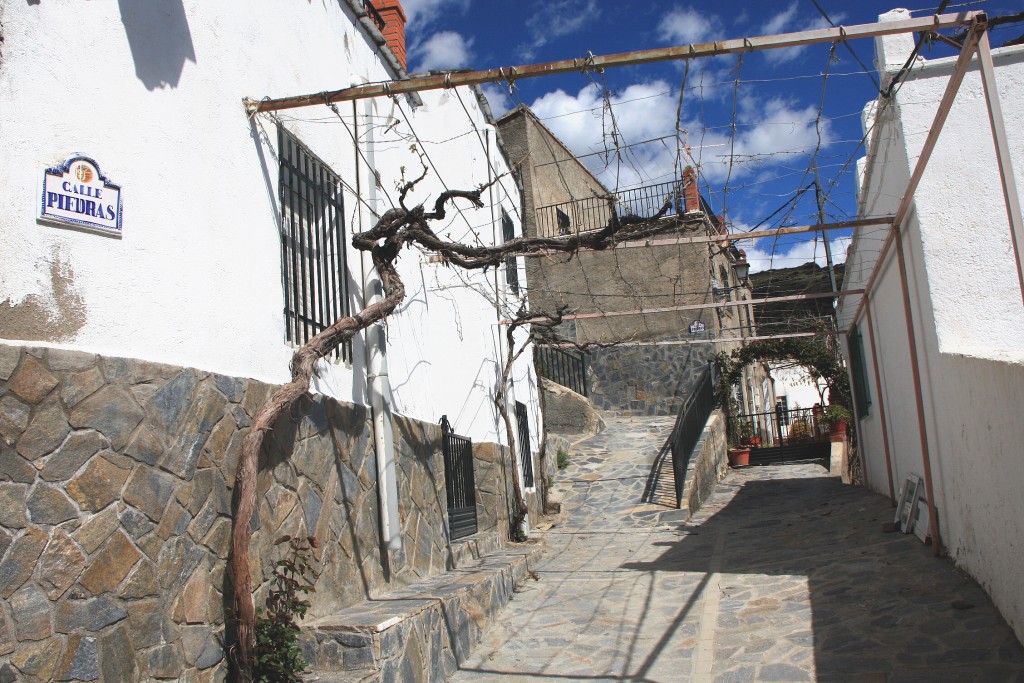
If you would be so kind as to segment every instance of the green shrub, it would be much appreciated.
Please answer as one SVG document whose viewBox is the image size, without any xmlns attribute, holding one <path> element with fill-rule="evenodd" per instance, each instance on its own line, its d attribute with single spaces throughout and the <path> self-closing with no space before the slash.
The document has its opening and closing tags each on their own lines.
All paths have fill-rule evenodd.
<svg viewBox="0 0 1024 683">
<path fill-rule="evenodd" d="M 265 609 L 257 609 L 256 619 L 255 680 L 259 683 L 302 683 L 301 675 L 307 665 L 298 642 L 300 630 L 297 621 L 302 618 L 310 606 L 310 602 L 300 597 L 314 591 L 314 578 L 311 560 L 312 552 L 316 545 L 316 539 L 312 536 L 302 539 L 285 535 L 278 539 L 275 544 L 288 543 L 289 549 L 284 559 L 277 561 L 270 591 L 266 600 Z"/>
<path fill-rule="evenodd" d="M 840 404 L 830 404 L 825 410 L 824 421 L 830 426 L 838 422 L 844 422 L 848 423 L 852 420 L 852 416 L 849 410 Z"/>
<path fill-rule="evenodd" d="M 811 436 L 811 432 L 810 427 L 805 419 L 800 418 L 793 421 L 789 428 L 787 440 L 792 443 L 800 442 L 808 440 Z"/>
<path fill-rule="evenodd" d="M 557 466 L 559 470 L 564 470 L 570 465 L 571 461 L 569 455 L 563 448 L 559 448 L 557 452 Z"/>
</svg>

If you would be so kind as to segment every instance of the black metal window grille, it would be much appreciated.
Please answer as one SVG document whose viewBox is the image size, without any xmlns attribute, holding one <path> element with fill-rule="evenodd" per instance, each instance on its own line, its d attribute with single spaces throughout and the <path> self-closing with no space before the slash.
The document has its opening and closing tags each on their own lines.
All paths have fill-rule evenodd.
<svg viewBox="0 0 1024 683">
<path fill-rule="evenodd" d="M 303 344 L 342 317 L 349 315 L 344 209 L 341 180 L 333 171 L 283 128 L 278 126 L 279 173 L 279 195 L 282 219 L 281 224 L 282 268 L 285 299 L 286 340 L 295 344 Z M 351 346 L 346 344 L 332 355 L 351 361 Z"/>
<path fill-rule="evenodd" d="M 518 295 L 520 291 L 517 258 L 513 256 L 507 256 L 505 261 L 506 281 L 513 294 Z M 514 223 L 504 208 L 501 208 L 501 214 L 503 237 L 506 242 L 514 239 L 515 235 Z"/>
<path fill-rule="evenodd" d="M 472 441 L 468 438 L 454 434 L 446 416 L 442 416 L 441 421 L 450 540 L 454 540 L 474 534 L 478 529 L 475 495 L 475 482 L 473 466 Z"/>
<path fill-rule="evenodd" d="M 848 343 L 850 350 L 850 366 L 853 382 L 854 396 L 858 417 L 862 418 L 868 415 L 872 404 L 864 357 L 863 340 L 858 327 L 855 323 L 851 328 L 848 339 Z"/>
<path fill-rule="evenodd" d="M 530 443 L 530 435 L 527 410 L 526 405 L 520 402 L 516 402 L 515 407 L 515 412 L 517 420 L 520 457 L 522 462 L 523 482 L 524 488 L 535 488 L 535 483 L 531 450 Z"/>
<path fill-rule="evenodd" d="M 588 396 L 587 373 L 585 355 L 581 353 L 567 350 L 554 346 L 547 346 L 537 345 L 535 349 L 535 356 L 538 373 L 543 377 L 574 391 L 583 396 Z"/>
<path fill-rule="evenodd" d="M 363 7 L 379 31 L 383 31 L 386 25 L 386 23 L 382 16 L 370 0 L 363 0 Z"/>
</svg>

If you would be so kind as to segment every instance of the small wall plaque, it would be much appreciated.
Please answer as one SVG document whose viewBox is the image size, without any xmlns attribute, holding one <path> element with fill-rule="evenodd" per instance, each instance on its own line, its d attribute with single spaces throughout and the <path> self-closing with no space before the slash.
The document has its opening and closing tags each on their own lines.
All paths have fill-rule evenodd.
<svg viewBox="0 0 1024 683">
<path fill-rule="evenodd" d="M 703 321 L 699 320 L 695 320 L 690 324 L 689 329 L 690 333 L 693 334 L 702 333 L 706 331 L 706 325 Z"/>
<path fill-rule="evenodd" d="M 102 174 L 96 161 L 82 154 L 76 154 L 58 166 L 45 169 L 43 175 L 39 219 L 71 225 L 110 234 L 122 235 L 122 203 L 120 186 L 113 184 Z"/>
</svg>

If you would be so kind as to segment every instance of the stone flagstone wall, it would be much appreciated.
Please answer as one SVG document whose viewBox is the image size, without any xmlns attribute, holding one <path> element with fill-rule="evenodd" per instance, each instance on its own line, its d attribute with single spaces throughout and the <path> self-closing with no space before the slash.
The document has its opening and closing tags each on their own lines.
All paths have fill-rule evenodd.
<svg viewBox="0 0 1024 683">
<path fill-rule="evenodd" d="M 170 679 L 204 683 L 225 678 L 224 625 L 225 565 L 230 542 L 231 490 L 241 444 L 256 410 L 275 387 L 262 383 L 158 364 L 61 350 L 0 346 L 0 681 Z M 258 481 L 259 504 L 252 545 L 251 569 L 260 605 L 280 551 L 272 542 L 282 534 L 317 536 L 319 577 L 309 618 L 317 618 L 387 590 L 380 555 L 375 466 L 368 409 L 319 396 L 305 399 L 297 410 L 277 424 L 261 460 Z M 397 417 L 395 423 L 404 548 L 396 557 L 395 582 L 410 583 L 449 567 L 443 468 L 439 427 Z M 483 529 L 507 534 L 507 488 L 499 485 L 502 473 L 492 468 L 479 477 Z"/>
<path fill-rule="evenodd" d="M 686 396 L 692 391 L 700 377 L 715 354 L 714 344 L 696 344 L 695 345 L 627 346 L 592 349 L 588 356 L 588 379 L 590 391 L 589 398 L 598 409 L 624 416 L 658 416 L 675 415 Z"/>
</svg>

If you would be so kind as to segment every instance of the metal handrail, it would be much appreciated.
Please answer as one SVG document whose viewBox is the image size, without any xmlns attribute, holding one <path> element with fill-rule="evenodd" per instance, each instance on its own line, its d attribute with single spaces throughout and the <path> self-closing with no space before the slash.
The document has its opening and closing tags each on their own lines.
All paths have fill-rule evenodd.
<svg viewBox="0 0 1024 683">
<path fill-rule="evenodd" d="M 681 507 L 686 473 L 690 459 L 703 431 L 708 419 L 715 407 L 714 386 L 714 365 L 709 365 L 698 382 L 696 388 L 686 399 L 680 409 L 670 437 L 666 446 L 671 450 L 675 483 L 677 507 Z"/>
</svg>

